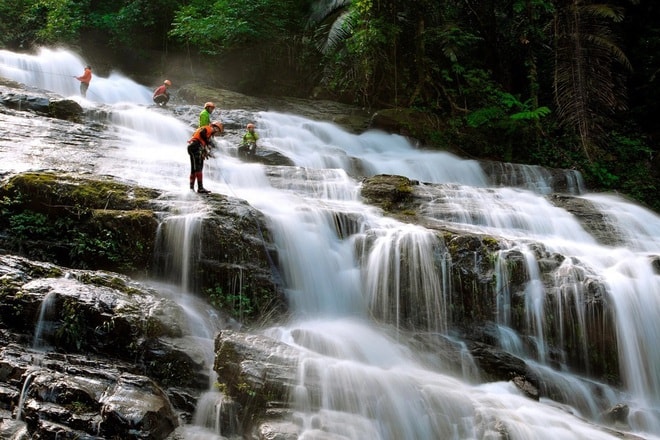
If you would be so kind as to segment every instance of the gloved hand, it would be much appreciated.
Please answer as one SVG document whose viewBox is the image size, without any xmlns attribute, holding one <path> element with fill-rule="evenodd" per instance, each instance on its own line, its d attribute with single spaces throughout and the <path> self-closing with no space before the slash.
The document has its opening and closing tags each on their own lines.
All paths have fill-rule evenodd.
<svg viewBox="0 0 660 440">
<path fill-rule="evenodd" d="M 214 157 L 209 146 L 207 146 L 202 149 L 202 158 L 205 159 L 211 158 Z"/>
</svg>

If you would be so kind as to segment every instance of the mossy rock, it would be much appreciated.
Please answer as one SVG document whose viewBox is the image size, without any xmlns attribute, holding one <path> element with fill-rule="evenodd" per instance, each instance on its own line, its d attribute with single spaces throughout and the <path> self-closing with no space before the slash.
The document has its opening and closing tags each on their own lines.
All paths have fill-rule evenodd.
<svg viewBox="0 0 660 440">
<path fill-rule="evenodd" d="M 45 212 L 53 208 L 66 208 L 126 210 L 138 209 L 152 206 L 151 201 L 161 194 L 156 190 L 118 182 L 109 178 L 92 178 L 58 173 L 44 172 L 27 172 L 10 177 L 0 188 L 0 197 L 23 198 L 32 201 L 24 208 L 30 208 L 38 212 Z"/>
<path fill-rule="evenodd" d="M 83 114 L 83 109 L 77 102 L 69 99 L 65 99 L 61 100 L 51 100 L 49 103 L 49 116 L 59 119 L 67 120 L 76 122 L 80 121 Z"/>
<path fill-rule="evenodd" d="M 3 234 L 0 243 L 5 248 L 23 256 L 70 267 L 110 270 L 128 274 L 144 273 L 151 263 L 154 239 L 158 225 L 156 214 L 150 209 L 154 206 L 153 200 L 160 195 L 158 191 L 115 181 L 109 178 L 94 178 L 47 172 L 27 172 L 9 177 L 0 187 L 0 230 Z"/>
<path fill-rule="evenodd" d="M 369 203 L 382 208 L 386 211 L 402 211 L 408 209 L 414 197 L 413 190 L 413 186 L 419 183 L 402 176 L 388 175 L 378 175 L 367 178 L 362 182 L 361 194 L 364 199 Z"/>
</svg>

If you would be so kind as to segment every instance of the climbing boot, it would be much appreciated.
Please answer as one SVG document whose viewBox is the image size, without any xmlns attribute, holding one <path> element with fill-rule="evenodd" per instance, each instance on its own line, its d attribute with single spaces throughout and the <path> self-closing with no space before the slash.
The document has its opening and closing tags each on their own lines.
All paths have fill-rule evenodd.
<svg viewBox="0 0 660 440">
<path fill-rule="evenodd" d="M 210 191 L 204 188 L 199 188 L 197 192 L 203 194 L 209 194 L 210 192 Z"/>
</svg>

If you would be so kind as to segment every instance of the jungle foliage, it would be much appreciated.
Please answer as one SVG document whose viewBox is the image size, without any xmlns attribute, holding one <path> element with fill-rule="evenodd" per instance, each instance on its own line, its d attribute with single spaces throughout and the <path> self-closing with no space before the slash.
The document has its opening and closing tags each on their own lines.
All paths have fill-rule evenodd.
<svg viewBox="0 0 660 440">
<path fill-rule="evenodd" d="M 140 69 L 163 65 L 163 60 L 184 54 L 205 82 L 247 93 L 271 93 L 332 98 L 374 110 L 385 108 L 413 108 L 433 115 L 438 124 L 427 126 L 424 142 L 431 147 L 459 150 L 467 156 L 581 169 L 590 188 L 625 192 L 659 211 L 660 163 L 656 117 L 660 95 L 658 48 L 660 44 L 660 5 L 646 0 L 323 0 L 119 0 L 112 2 L 91 0 L 1 0 L 0 5 L 0 46 L 26 50 L 39 44 L 65 44 L 82 50 L 88 60 L 102 48 L 106 57 L 114 55 L 113 66 L 137 74 Z"/>
</svg>

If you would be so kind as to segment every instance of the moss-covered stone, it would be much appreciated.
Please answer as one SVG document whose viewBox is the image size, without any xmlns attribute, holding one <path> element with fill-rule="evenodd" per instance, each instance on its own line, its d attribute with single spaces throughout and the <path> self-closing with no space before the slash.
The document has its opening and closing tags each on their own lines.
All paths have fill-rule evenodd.
<svg viewBox="0 0 660 440">
<path fill-rule="evenodd" d="M 413 199 L 413 187 L 418 183 L 403 176 L 387 175 L 378 175 L 364 179 L 362 183 L 361 194 L 364 199 L 369 203 L 380 207 L 386 211 L 391 211 L 404 212 L 408 215 L 415 211 L 410 205 Z"/>
<path fill-rule="evenodd" d="M 108 178 L 90 178 L 59 173 L 39 172 L 29 172 L 11 176 L 0 187 L 0 228 L 4 233 L 0 243 L 11 251 L 36 259 L 71 267 L 111 270 L 129 274 L 144 272 L 149 268 L 158 221 L 153 210 L 153 199 L 160 195 L 157 191 L 115 181 Z"/>
<path fill-rule="evenodd" d="M 90 209 L 129 210 L 152 207 L 152 200 L 159 196 L 159 192 L 153 189 L 140 187 L 97 176 L 89 177 L 78 176 L 60 173 L 42 172 L 27 172 L 10 177 L 0 188 L 0 197 L 19 198 L 23 203 L 23 208 L 31 208 L 38 212 L 44 212 L 50 209 L 66 208 L 75 212 Z"/>
</svg>

